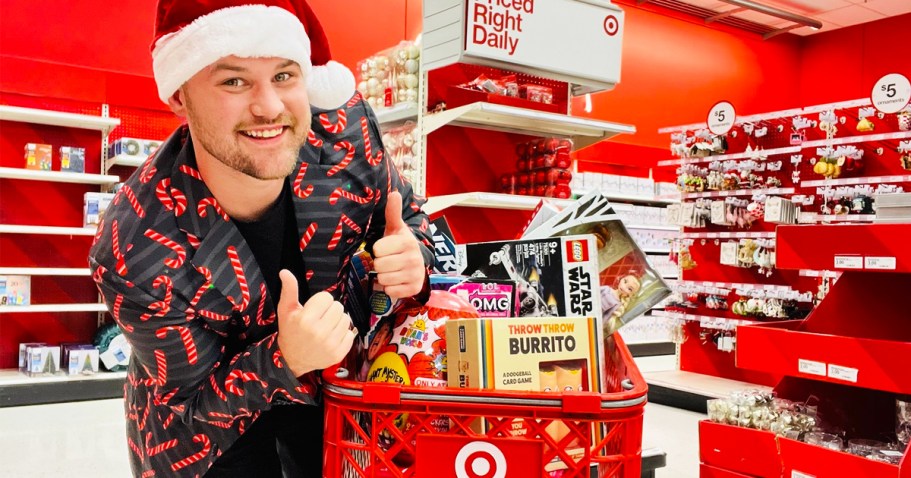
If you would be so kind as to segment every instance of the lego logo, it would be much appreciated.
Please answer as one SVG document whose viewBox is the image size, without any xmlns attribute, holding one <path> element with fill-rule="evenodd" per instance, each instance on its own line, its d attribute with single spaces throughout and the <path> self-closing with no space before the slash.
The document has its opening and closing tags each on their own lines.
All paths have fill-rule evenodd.
<svg viewBox="0 0 911 478">
<path fill-rule="evenodd" d="M 580 261 L 584 260 L 584 257 L 582 248 L 582 244 L 579 242 L 575 242 L 574 244 L 573 242 L 573 247 L 572 251 L 573 253 L 573 257 L 576 261 Z"/>
<path fill-rule="evenodd" d="M 505 455 L 499 448 L 490 442 L 473 441 L 463 446 L 459 451 L 455 460 L 455 471 L 458 478 L 506 478 L 507 466 Z"/>
</svg>

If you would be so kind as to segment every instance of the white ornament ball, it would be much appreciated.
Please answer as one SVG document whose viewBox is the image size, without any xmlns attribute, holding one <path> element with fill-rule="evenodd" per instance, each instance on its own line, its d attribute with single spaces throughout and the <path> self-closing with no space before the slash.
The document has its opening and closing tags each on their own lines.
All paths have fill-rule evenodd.
<svg viewBox="0 0 911 478">
<path fill-rule="evenodd" d="M 388 76 L 389 73 L 388 70 L 383 69 L 379 69 L 376 73 L 376 77 L 380 80 L 385 80 Z"/>
<path fill-rule="evenodd" d="M 413 59 L 415 59 L 419 57 L 421 52 L 420 47 L 416 45 L 409 45 L 407 49 L 408 54 L 408 58 Z"/>
<path fill-rule="evenodd" d="M 361 81 L 358 85 L 357 90 L 365 94 L 368 90 L 368 86 L 366 81 Z"/>
<path fill-rule="evenodd" d="M 373 77 L 372 77 L 367 80 L 367 89 L 371 92 L 375 90 L 380 83 L 378 79 Z"/>
<path fill-rule="evenodd" d="M 411 102 L 416 102 L 417 100 L 417 90 L 415 89 L 409 89 L 407 92 L 406 97 L 406 101 Z"/>
<path fill-rule="evenodd" d="M 407 73 L 417 73 L 419 68 L 419 64 L 418 60 L 410 59 L 405 62 L 405 69 Z"/>
<path fill-rule="evenodd" d="M 405 86 L 410 89 L 417 88 L 418 84 L 418 79 L 416 75 L 414 74 L 408 74 L 406 75 L 405 76 Z"/>
<path fill-rule="evenodd" d="M 405 88 L 399 88 L 397 92 L 397 101 L 405 101 L 407 97 L 407 89 Z"/>
<path fill-rule="evenodd" d="M 382 141 L 384 146 L 387 150 L 392 150 L 397 146 L 397 142 L 395 137 L 389 133 L 385 133 L 382 137 Z"/>
<path fill-rule="evenodd" d="M 376 56 L 375 59 L 376 66 L 378 70 L 382 70 L 386 68 L 388 66 L 389 62 L 388 58 L 385 56 Z"/>
<path fill-rule="evenodd" d="M 378 106 L 378 99 L 375 97 L 369 97 L 368 100 L 368 102 L 373 109 L 376 109 Z"/>
<path fill-rule="evenodd" d="M 411 134 L 407 134 L 403 136 L 402 141 L 403 146 L 410 148 L 415 142 L 415 141 Z"/>
<path fill-rule="evenodd" d="M 419 143 L 415 142 L 412 146 L 411 149 L 412 153 L 414 156 L 418 156 L 419 154 Z"/>
</svg>

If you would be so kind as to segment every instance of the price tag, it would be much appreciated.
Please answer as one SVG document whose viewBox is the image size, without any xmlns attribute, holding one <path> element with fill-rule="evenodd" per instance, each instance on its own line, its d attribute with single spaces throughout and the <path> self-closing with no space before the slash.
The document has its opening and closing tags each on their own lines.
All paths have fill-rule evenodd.
<svg viewBox="0 0 911 478">
<path fill-rule="evenodd" d="M 791 477 L 792 478 L 816 478 L 816 476 L 814 475 L 807 474 L 796 470 L 792 470 Z"/>
<path fill-rule="evenodd" d="M 707 122 L 709 129 L 714 135 L 723 135 L 729 132 L 733 127 L 736 117 L 734 106 L 730 102 L 722 101 L 715 104 L 709 111 Z"/>
<path fill-rule="evenodd" d="M 871 270 L 895 270 L 897 265 L 895 257 L 865 257 L 865 268 Z"/>
<path fill-rule="evenodd" d="M 835 379 L 847 381 L 853 383 L 857 383 L 858 369 L 829 364 L 828 369 L 828 376 Z"/>
<path fill-rule="evenodd" d="M 874 107 L 879 111 L 883 113 L 890 114 L 897 113 L 906 107 L 911 101 L 911 81 L 902 74 L 893 73 L 883 76 L 874 86 L 871 95 L 871 99 Z"/>
<path fill-rule="evenodd" d="M 826 364 L 821 362 L 807 360 L 803 359 L 799 359 L 798 368 L 799 372 L 808 374 L 821 376 L 826 377 Z"/>
<path fill-rule="evenodd" d="M 880 449 L 879 451 L 883 454 L 888 456 L 897 457 L 903 457 L 904 455 L 902 452 L 891 450 Z"/>
<path fill-rule="evenodd" d="M 855 269 L 862 270 L 864 266 L 863 256 L 835 256 L 834 265 L 834 269 Z"/>
</svg>

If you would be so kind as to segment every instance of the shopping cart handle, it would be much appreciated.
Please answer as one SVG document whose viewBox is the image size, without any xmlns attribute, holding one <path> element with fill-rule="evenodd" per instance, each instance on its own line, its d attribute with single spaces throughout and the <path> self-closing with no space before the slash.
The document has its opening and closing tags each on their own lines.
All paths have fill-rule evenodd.
<svg viewBox="0 0 911 478">
<path fill-rule="evenodd" d="M 635 387 L 631 380 L 629 379 L 625 379 L 621 381 L 621 387 L 626 390 L 631 390 L 635 388 Z"/>
</svg>

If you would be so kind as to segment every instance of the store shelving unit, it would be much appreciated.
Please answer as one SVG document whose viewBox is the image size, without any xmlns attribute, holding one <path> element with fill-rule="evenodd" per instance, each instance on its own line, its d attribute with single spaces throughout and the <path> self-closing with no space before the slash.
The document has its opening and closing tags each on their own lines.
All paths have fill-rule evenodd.
<svg viewBox="0 0 911 478">
<path fill-rule="evenodd" d="M 685 199 L 710 198 L 749 196 L 760 194 L 768 196 L 795 194 L 795 188 L 769 188 L 767 189 L 751 189 L 739 190 L 717 191 L 712 191 L 689 193 L 684 193 L 681 198 Z"/>
<path fill-rule="evenodd" d="M 4 225 L 0 224 L 0 234 L 24 234 L 47 235 L 76 236 L 94 236 L 97 230 L 95 227 L 67 227 L 47 226 L 25 225 Z"/>
<path fill-rule="evenodd" d="M 0 407 L 6 407 L 67 402 L 75 400 L 86 400 L 119 398 L 123 397 L 123 388 L 126 377 L 126 371 L 114 372 L 102 372 L 92 375 L 58 375 L 42 377 L 30 377 L 16 370 L 0 370 Z"/>
<path fill-rule="evenodd" d="M 400 103 L 392 107 L 375 110 L 378 122 L 382 128 L 386 129 L 400 125 L 410 121 L 416 122 L 418 118 L 418 113 L 419 109 L 417 103 Z"/>
<path fill-rule="evenodd" d="M 40 276 L 91 276 L 90 268 L 46 268 L 24 267 L 0 267 L 0 275 L 17 275 Z"/>
<path fill-rule="evenodd" d="M 9 179 L 13 179 L 83 184 L 110 185 L 121 181 L 119 176 L 95 174 L 52 171 L 32 170 L 17 168 L 12 168 L 0 167 L 0 178 Z"/>
<path fill-rule="evenodd" d="M 63 112 L 4 105 L 0 105 L 0 120 L 12 121 L 64 127 L 97 130 L 106 135 L 114 128 L 120 124 L 120 120 L 116 118 L 78 114 Z"/>
<path fill-rule="evenodd" d="M 434 196 L 428 198 L 427 202 L 422 209 L 429 214 L 434 214 L 450 207 L 465 207 L 498 209 L 521 210 L 530 211 L 535 209 L 541 200 L 552 201 L 560 207 L 570 204 L 572 200 L 562 200 L 558 199 L 497 193 L 479 192 L 471 192 L 458 194 Z"/>
<path fill-rule="evenodd" d="M 145 162 L 147 158 L 120 154 L 105 160 L 105 170 L 109 170 L 113 166 L 139 167 Z"/>
<path fill-rule="evenodd" d="M 778 267 L 784 269 L 832 269 L 843 273 L 818 307 L 805 320 L 755 324 L 738 328 L 737 362 L 739 367 L 786 375 L 776 388 L 781 397 L 799 401 L 809 394 L 820 399 L 820 416 L 825 416 L 828 401 L 838 401 L 836 407 L 853 411 L 838 418 L 847 422 L 832 425 L 853 430 L 858 422 L 875 422 L 887 434 L 894 426 L 894 413 L 891 421 L 868 411 L 864 407 L 890 410 L 886 404 L 898 394 L 911 394 L 911 376 L 906 369 L 907 358 L 911 355 L 911 328 L 906 307 L 899 301 L 911 288 L 911 254 L 903 240 L 911 233 L 911 224 L 889 225 L 831 225 L 778 227 Z M 703 454 L 703 462 L 737 472 L 755 474 L 757 459 L 781 465 L 785 476 L 809 476 L 820 477 L 855 476 L 899 477 L 911 464 L 907 450 L 901 466 L 889 465 L 774 435 L 768 432 L 741 429 L 704 421 L 700 426 L 701 446 L 715 451 Z M 839 241 L 825 240 L 837 233 Z M 758 456 L 753 457 L 756 449 L 765 450 Z M 760 448 L 753 443 L 767 443 Z"/>
<path fill-rule="evenodd" d="M 675 204 L 680 202 L 680 196 L 673 197 L 651 196 L 644 196 L 624 194 L 602 191 L 603 196 L 610 201 L 625 203 L 664 205 Z M 573 189 L 573 195 L 581 197 L 591 192 L 591 189 Z"/>
<path fill-rule="evenodd" d="M 55 313 L 78 312 L 105 312 L 107 309 L 105 304 L 101 303 L 90 303 L 88 304 L 38 304 L 19 306 L 0 306 L 0 313 Z"/>
</svg>

